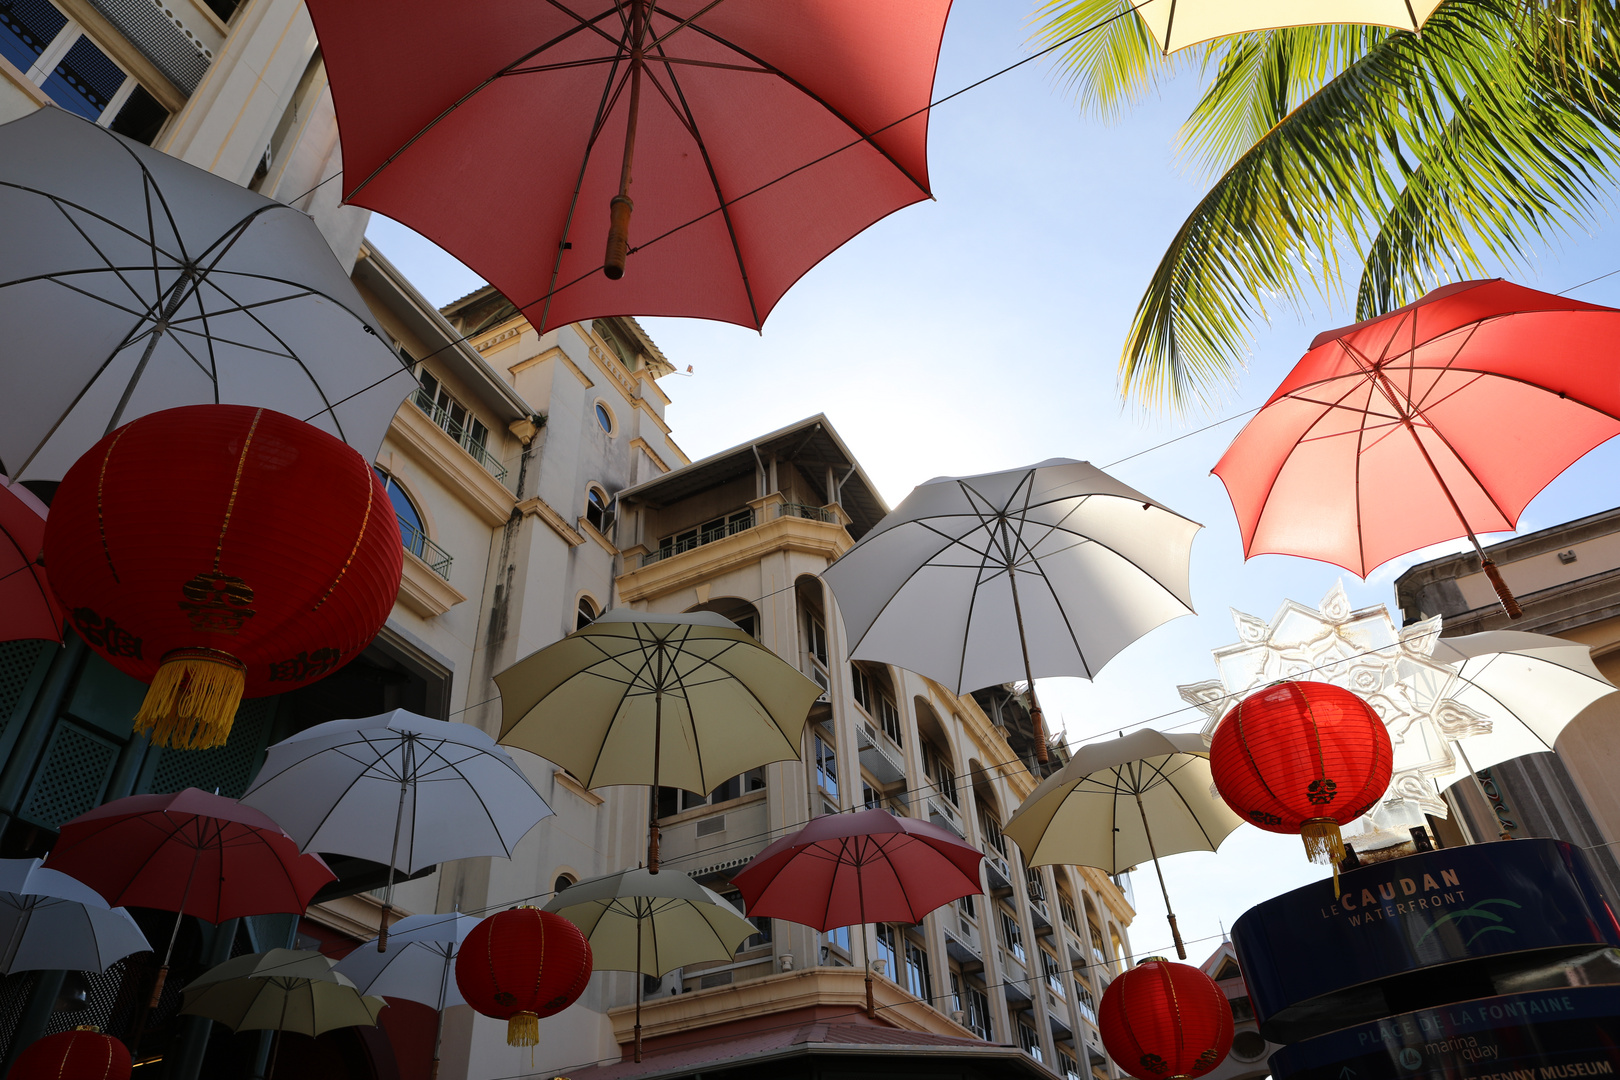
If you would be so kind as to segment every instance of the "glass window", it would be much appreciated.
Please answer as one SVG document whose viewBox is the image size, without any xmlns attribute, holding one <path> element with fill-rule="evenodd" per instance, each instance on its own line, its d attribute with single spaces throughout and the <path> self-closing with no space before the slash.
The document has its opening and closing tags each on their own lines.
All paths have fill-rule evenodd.
<svg viewBox="0 0 1620 1080">
<path fill-rule="evenodd" d="M 975 905 L 972 895 L 959 898 L 957 905 L 962 914 L 971 919 L 976 917 Z"/>
<path fill-rule="evenodd" d="M 143 87 L 136 84 L 109 127 L 115 132 L 142 144 L 151 146 L 171 114 L 158 100 Z"/>
<path fill-rule="evenodd" d="M 593 487 L 588 490 L 586 512 L 586 519 L 589 524 L 600 532 L 604 532 L 607 526 L 609 510 L 606 496 L 598 489 Z"/>
<path fill-rule="evenodd" d="M 1026 883 L 1029 897 L 1031 901 L 1045 901 L 1044 887 L 1037 868 L 1031 867 L 1026 869 Z"/>
<path fill-rule="evenodd" d="M 1061 1073 L 1067 1078 L 1076 1078 L 1080 1076 L 1078 1062 L 1076 1058 L 1060 1047 L 1058 1053 Z"/>
<path fill-rule="evenodd" d="M 837 766 L 834 748 L 818 734 L 814 736 L 814 756 L 817 784 L 823 791 L 834 799 L 838 797 Z"/>
<path fill-rule="evenodd" d="M 98 120 L 127 78 L 126 73 L 88 37 L 80 36 L 42 85 L 42 89 L 60 106 L 90 120 Z"/>
<path fill-rule="evenodd" d="M 403 545 L 406 549 L 419 557 L 424 555 L 426 536 L 423 518 L 408 496 L 391 475 L 378 468 L 376 472 L 386 491 L 400 524 Z"/>
<path fill-rule="evenodd" d="M 858 705 L 870 715 L 872 711 L 872 696 L 868 677 L 864 671 L 857 666 L 851 665 L 853 695 Z"/>
<path fill-rule="evenodd" d="M 867 809 L 881 809 L 883 805 L 882 794 L 863 779 L 862 784 L 863 806 Z"/>
<path fill-rule="evenodd" d="M 895 929 L 891 924 L 881 923 L 875 927 L 877 945 L 873 960 L 881 960 L 886 962 L 886 971 L 889 977 L 899 983 L 902 977 L 896 961 Z"/>
<path fill-rule="evenodd" d="M 602 429 L 611 435 L 614 429 L 612 415 L 605 405 L 598 402 L 595 406 L 595 414 L 597 421 Z"/>
<path fill-rule="evenodd" d="M 0 3 L 0 54 L 26 74 L 47 46 L 67 24 L 67 17 L 47 0 L 10 0 Z"/>
<path fill-rule="evenodd" d="M 1021 929 L 1015 917 L 1002 907 L 997 910 L 1003 942 L 1008 951 L 1018 960 L 1023 961 L 1027 958 L 1022 941 Z"/>
<path fill-rule="evenodd" d="M 912 997 L 927 1002 L 932 1000 L 931 978 L 926 951 L 922 946 L 907 937 L 904 941 L 904 985 Z"/>
<path fill-rule="evenodd" d="M 894 701 L 889 696 L 879 693 L 879 717 L 884 731 L 897 746 L 903 746 L 902 734 L 899 713 Z"/>
<path fill-rule="evenodd" d="M 1061 968 L 1057 960 L 1043 949 L 1041 953 L 1043 970 L 1048 987 L 1060 996 L 1065 996 L 1066 992 L 1063 983 Z"/>
<path fill-rule="evenodd" d="M 557 877 L 554 881 L 553 893 L 561 893 L 575 883 L 573 878 L 569 875 L 563 874 Z"/>
<path fill-rule="evenodd" d="M 959 805 L 959 798 L 955 781 L 955 773 L 945 754 L 930 742 L 923 740 L 925 774 L 934 781 L 934 785 L 939 792 L 954 805 Z"/>
<path fill-rule="evenodd" d="M 1019 1042 L 1022 1049 L 1038 1062 L 1043 1061 L 1042 1052 L 1039 1039 L 1035 1030 L 1020 1020 L 1018 1024 L 1019 1034 Z"/>
<path fill-rule="evenodd" d="M 966 1013 L 966 1026 L 977 1033 L 982 1038 L 988 1041 L 992 1038 L 992 1031 L 990 1007 L 988 997 L 986 993 L 970 984 L 965 987 Z"/>
<path fill-rule="evenodd" d="M 997 852 L 1005 858 L 1007 851 L 1004 836 L 995 817 L 985 805 L 981 803 L 978 808 L 981 831 L 986 842 Z"/>
<path fill-rule="evenodd" d="M 1088 988 L 1077 982 L 1076 987 L 1077 997 L 1080 1011 L 1084 1019 L 1095 1025 L 1097 1022 L 1097 1018 L 1095 1001 L 1091 992 Z"/>
<path fill-rule="evenodd" d="M 1059 906 L 1062 922 L 1071 930 L 1078 933 L 1078 916 L 1069 897 L 1060 891 L 1059 896 Z"/>
<path fill-rule="evenodd" d="M 851 946 L 850 928 L 846 926 L 831 929 L 825 933 L 825 940 L 829 946 L 833 946 L 842 950 L 846 956 L 850 954 Z"/>
<path fill-rule="evenodd" d="M 576 630 L 583 629 L 598 617 L 598 613 L 594 605 L 588 597 L 582 597 L 579 601 L 576 620 Z"/>
</svg>

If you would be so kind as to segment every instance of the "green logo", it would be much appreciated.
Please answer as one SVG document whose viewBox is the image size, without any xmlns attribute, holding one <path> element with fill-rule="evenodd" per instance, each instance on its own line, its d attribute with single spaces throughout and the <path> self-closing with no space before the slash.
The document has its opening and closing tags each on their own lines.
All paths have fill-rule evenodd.
<svg viewBox="0 0 1620 1080">
<path fill-rule="evenodd" d="M 1461 929 L 1461 920 L 1473 918 L 1484 920 L 1486 924 L 1478 927 L 1464 943 L 1466 947 L 1485 934 L 1499 932 L 1514 934 L 1515 930 L 1503 925 L 1503 917 L 1489 910 L 1489 905 L 1500 905 L 1519 910 L 1523 905 L 1506 898 L 1492 898 L 1480 901 L 1466 909 L 1450 912 L 1436 919 L 1433 925 L 1418 940 L 1419 945 L 1443 926 L 1456 921 Z"/>
</svg>

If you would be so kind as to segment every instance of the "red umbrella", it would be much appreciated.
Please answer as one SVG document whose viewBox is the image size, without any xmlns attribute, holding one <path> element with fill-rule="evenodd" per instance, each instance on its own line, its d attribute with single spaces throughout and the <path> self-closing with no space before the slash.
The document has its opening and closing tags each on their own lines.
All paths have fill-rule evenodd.
<svg viewBox="0 0 1620 1080">
<path fill-rule="evenodd" d="M 617 313 L 715 318 L 757 329 L 785 290 L 822 258 L 883 216 L 930 196 L 926 161 L 927 111 L 949 0 L 469 0 L 450 9 L 429 0 L 312 0 L 310 5 L 330 77 L 342 142 L 344 199 L 401 220 L 455 254 L 521 307 L 540 332 L 580 319 Z M 634 268 L 621 285 L 627 246 Z"/>
<path fill-rule="evenodd" d="M 1292 554 L 1335 563 L 1362 577 L 1394 556 L 1467 535 L 1511 617 L 1519 617 L 1518 605 L 1479 545 L 1477 534 L 1514 529 L 1526 504 L 1557 475 L 1593 448 L 1620 432 L 1620 310 L 1583 303 L 1494 279 L 1445 285 L 1408 306 L 1356 325 L 1323 333 L 1215 466 L 1240 520 L 1246 557 L 1264 553 Z"/>
<path fill-rule="evenodd" d="M 63 614 L 46 581 L 45 569 L 40 561 L 47 507 L 22 484 L 13 484 L 4 476 L 0 476 L 0 641 L 40 639 L 62 642 Z"/>
<path fill-rule="evenodd" d="M 294 841 L 268 816 L 232 799 L 189 788 L 177 793 L 130 796 L 110 802 L 65 823 L 44 865 L 72 876 L 96 891 L 112 906 L 137 906 L 178 912 L 147 1008 L 155 1007 L 163 988 L 182 915 L 190 914 L 212 923 L 248 915 L 303 912 L 316 892 L 336 877 L 316 854 L 300 854 Z"/>
<path fill-rule="evenodd" d="M 767 846 L 732 879 L 744 898 L 749 915 L 781 918 L 821 930 L 873 921 L 916 924 L 929 912 L 961 897 L 981 892 L 979 864 L 984 854 L 941 827 L 915 819 L 899 818 L 881 808 L 816 818 L 806 827 Z M 872 979 L 869 968 L 866 974 L 867 1011 L 873 1014 Z"/>
</svg>

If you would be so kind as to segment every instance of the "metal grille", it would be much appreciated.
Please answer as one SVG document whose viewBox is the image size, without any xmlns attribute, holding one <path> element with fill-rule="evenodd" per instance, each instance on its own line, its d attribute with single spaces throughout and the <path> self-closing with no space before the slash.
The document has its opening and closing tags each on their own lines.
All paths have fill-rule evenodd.
<svg viewBox="0 0 1620 1080">
<path fill-rule="evenodd" d="M 35 971 L 21 971 L 0 979 L 0 1048 L 9 1048 L 24 1009 L 38 976 Z"/>
<path fill-rule="evenodd" d="M 132 1022 L 141 987 L 125 985 L 130 960 L 124 959 L 116 962 L 104 972 L 70 972 L 67 979 L 84 978 L 87 996 L 83 1007 L 76 1009 L 59 1009 L 51 1014 L 44 1032 L 48 1035 L 70 1030 L 80 1025 L 93 1025 L 105 1033 L 115 1035 L 125 1032 Z"/>
<path fill-rule="evenodd" d="M 98 805 L 118 754 L 119 745 L 113 741 L 90 733 L 68 722 L 58 721 L 19 815 L 25 821 L 54 830 L 64 822 Z"/>
<path fill-rule="evenodd" d="M 260 754 L 265 744 L 275 704 L 273 697 L 245 700 L 238 709 L 228 741 L 224 747 L 207 750 L 163 750 L 149 790 L 153 793 L 168 793 L 194 787 L 236 799 L 244 792 L 257 770 Z"/>
<path fill-rule="evenodd" d="M 171 11 L 150 0 L 91 0 L 92 4 L 177 87 L 189 95 L 194 91 L 211 64 L 212 57 Z"/>
<path fill-rule="evenodd" d="M 41 656 L 51 645 L 45 642 L 31 641 L 0 643 L 0 737 L 4 736 L 7 727 L 13 715 L 17 711 L 24 690 Z"/>
</svg>

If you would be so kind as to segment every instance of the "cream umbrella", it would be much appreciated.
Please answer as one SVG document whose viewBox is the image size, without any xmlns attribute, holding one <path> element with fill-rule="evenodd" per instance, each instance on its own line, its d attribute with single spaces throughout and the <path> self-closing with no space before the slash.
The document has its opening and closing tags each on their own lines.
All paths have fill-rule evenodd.
<svg viewBox="0 0 1620 1080">
<path fill-rule="evenodd" d="M 1158 625 L 1192 612 L 1189 579 L 1190 547 L 1198 526 L 1085 462 L 1054 458 L 1029 467 L 974 476 L 937 478 L 920 485 L 821 576 L 834 592 L 851 642 L 850 656 L 884 662 L 929 676 L 959 694 L 1025 677 L 1031 686 L 1037 676 L 1093 677 L 1114 655 Z M 1041 710 L 1030 695 L 1039 762 L 1047 761 Z"/>
<path fill-rule="evenodd" d="M 272 1030 L 276 1032 L 266 1078 L 272 1077 L 282 1030 L 313 1036 L 342 1027 L 376 1024 L 379 1013 L 388 1005 L 383 998 L 362 996 L 351 980 L 334 970 L 336 962 L 314 950 L 275 949 L 233 958 L 211 969 L 185 987 L 182 1013 L 217 1021 L 235 1030 Z"/>
<path fill-rule="evenodd" d="M 594 969 L 638 972 L 634 1034 L 634 1061 L 641 1061 L 641 974 L 660 977 L 672 970 L 697 962 L 729 960 L 743 941 L 758 931 L 722 897 L 683 874 L 655 875 L 644 869 L 636 869 L 578 882 L 554 897 L 543 909 L 564 916 L 580 928 L 590 943 Z"/>
<path fill-rule="evenodd" d="M 1028 865 L 1064 864 L 1095 867 L 1114 875 L 1149 859 L 1154 862 L 1179 958 L 1187 957 L 1158 861 L 1161 855 L 1200 850 L 1213 851 L 1242 821 L 1214 791 L 1206 741 L 1199 734 L 1176 734 L 1146 729 L 1080 747 L 1062 769 L 1043 780 L 1012 816 L 1003 831 L 1024 852 Z"/>
<path fill-rule="evenodd" d="M 653 614 L 620 610 L 606 613 L 586 627 L 518 662 L 495 677 L 502 701 L 501 744 L 529 750 L 563 767 L 588 788 L 615 785 L 651 785 L 648 871 L 658 873 L 657 787 L 670 785 L 706 795 L 730 777 L 774 761 L 798 759 L 803 724 L 821 689 L 732 622 L 713 613 Z"/>
<path fill-rule="evenodd" d="M 1365 24 L 1417 32 L 1439 6 L 1442 0 L 1338 0 L 1334 4 L 1304 5 L 1287 0 L 1147 0 L 1134 8 L 1166 54 L 1217 38 L 1263 30 L 1321 24 Z"/>
<path fill-rule="evenodd" d="M 1473 726 L 1475 732 L 1452 741 L 1458 751 L 1455 771 L 1436 780 L 1444 788 L 1480 770 L 1523 755 L 1552 751 L 1562 730 L 1584 709 L 1618 689 L 1592 663 L 1589 646 L 1548 635 L 1504 630 L 1438 639 L 1429 658 L 1449 666 L 1454 675 L 1424 667 L 1406 678 L 1420 704 L 1455 703 L 1476 714 L 1482 722 Z"/>
</svg>

